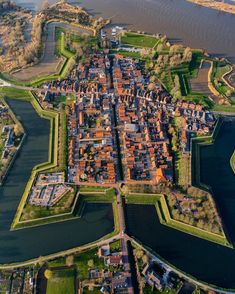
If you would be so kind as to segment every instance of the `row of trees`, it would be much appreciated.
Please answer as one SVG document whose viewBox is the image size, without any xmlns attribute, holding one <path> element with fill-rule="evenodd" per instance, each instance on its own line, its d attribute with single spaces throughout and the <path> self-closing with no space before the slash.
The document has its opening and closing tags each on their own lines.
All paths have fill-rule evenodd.
<svg viewBox="0 0 235 294">
<path fill-rule="evenodd" d="M 42 16 L 37 15 L 34 19 L 32 27 L 31 38 L 31 42 L 27 43 L 26 44 L 22 51 L 22 53 L 19 57 L 19 60 L 20 66 L 24 66 L 31 63 L 36 62 L 37 62 L 39 57 L 41 45 L 42 31 L 42 27 L 43 21 L 41 17 Z"/>
<path fill-rule="evenodd" d="M 163 45 L 161 44 L 157 46 L 157 50 L 162 50 L 160 51 L 159 52 L 158 57 L 155 64 L 155 72 L 158 74 L 163 70 L 176 67 L 184 63 L 190 63 L 192 59 L 192 53 L 191 49 L 187 46 L 184 50 L 181 46 L 177 45 L 172 45 L 168 51 L 161 52 L 163 51 Z M 158 49 L 159 47 L 160 45 L 160 49 Z"/>
<path fill-rule="evenodd" d="M 169 125 L 168 133 L 170 134 L 171 138 L 171 142 L 172 150 L 175 152 L 179 151 L 179 142 L 178 133 L 176 129 L 173 125 Z"/>
<path fill-rule="evenodd" d="M 25 40 L 24 31 L 27 25 L 24 20 L 18 20 L 13 24 L 9 33 L 4 35 L 3 40 L 3 48 L 2 53 L 5 52 L 5 54 L 2 58 L 2 63 L 7 61 L 11 63 L 9 70 L 13 68 L 19 67 L 23 67 L 26 65 L 37 61 L 39 56 L 41 46 L 42 28 L 42 21 L 41 16 L 37 15 L 34 19 L 32 24 L 31 41 L 28 42 Z"/>
<path fill-rule="evenodd" d="M 168 203 L 171 208 L 172 217 L 176 220 L 178 220 L 190 225 L 192 225 L 202 229 L 210 231 L 214 233 L 220 233 L 221 229 L 220 222 L 218 217 L 217 212 L 213 204 L 208 197 L 201 197 L 197 198 L 193 197 L 186 199 L 180 200 L 172 195 L 168 195 L 167 200 L 168 198 Z"/>
</svg>

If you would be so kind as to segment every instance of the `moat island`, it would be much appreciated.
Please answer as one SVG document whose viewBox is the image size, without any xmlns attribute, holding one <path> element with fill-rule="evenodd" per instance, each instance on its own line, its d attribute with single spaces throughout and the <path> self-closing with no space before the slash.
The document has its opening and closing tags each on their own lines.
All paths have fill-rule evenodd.
<svg viewBox="0 0 235 294">
<path fill-rule="evenodd" d="M 105 28 L 107 21 L 102 19 L 95 20 L 80 8 L 75 9 L 67 4 L 57 4 L 44 10 L 39 16 L 44 28 L 41 37 L 56 55 L 57 71 L 36 76 L 29 80 L 27 74 L 34 68 L 37 72 L 44 57 L 39 49 L 34 64 L 19 66 L 2 71 L 1 77 L 5 84 L 1 89 L 2 96 L 21 122 L 27 136 L 21 152 L 0 191 L 5 195 L 15 196 L 15 205 L 11 205 L 3 233 L 6 237 L 9 254 L 4 253 L 2 263 L 16 263 L 32 259 L 24 265 L 41 264 L 58 256 L 68 256 L 48 264 L 42 278 L 47 280 L 47 288 L 53 287 L 53 275 L 60 275 L 56 266 L 75 266 L 79 277 L 85 282 L 81 288 L 94 287 L 91 281 L 86 285 L 82 270 L 88 271 L 91 279 L 93 274 L 103 278 L 103 287 L 107 286 L 105 276 L 98 272 L 89 272 L 95 267 L 98 271 L 103 257 L 106 267 L 104 271 L 111 271 L 111 286 L 114 291 L 117 286 L 117 277 L 111 266 L 119 266 L 119 282 L 122 288 L 132 289 L 136 287 L 142 291 L 146 291 L 154 284 L 157 290 L 177 291 L 178 287 L 208 288 L 202 281 L 224 288 L 234 288 L 233 279 L 220 279 L 221 273 L 230 272 L 234 257 L 233 250 L 234 239 L 232 227 L 226 204 L 221 199 L 222 190 L 213 185 L 213 181 L 206 177 L 204 162 L 209 161 L 213 153 L 204 151 L 225 144 L 230 145 L 219 161 L 224 162 L 225 178 L 231 183 L 234 176 L 230 163 L 235 148 L 221 130 L 233 130 L 234 118 L 218 118 L 218 112 L 233 113 L 233 85 L 223 77 L 232 73 L 232 65 L 224 59 L 214 59 L 201 50 L 171 44 L 163 35 L 150 35 L 127 31 L 121 27 Z M 107 243 L 111 243 L 110 260 L 101 256 L 99 260 L 94 259 L 96 246 L 102 247 Z M 82 269 L 79 259 L 87 253 L 79 255 L 79 251 L 92 250 L 88 252 L 87 269 Z M 129 275 L 135 258 L 139 260 L 136 280 Z M 11 180 L 18 174 L 22 175 L 22 184 L 15 190 Z M 208 272 L 204 264 L 223 258 L 223 262 L 213 265 L 213 271 Z M 33 157 L 29 165 L 19 164 L 27 158 L 28 153 Z M 193 89 L 200 89 L 200 79 L 206 81 L 207 87 L 197 92 Z M 77 24 L 72 31 L 68 31 L 70 21 L 75 19 Z M 25 241 L 15 251 L 15 238 Z M 164 260 L 160 261 L 149 252 L 149 247 Z M 39 244 L 32 250 L 26 249 L 33 241 Z M 168 262 L 188 274 L 175 270 Z M 51 30 L 47 38 L 43 37 L 47 29 Z M 187 274 L 194 276 L 200 281 L 192 280 Z M 204 64 L 210 64 L 209 69 L 204 70 Z M 140 283 L 143 279 L 148 282 L 145 286 Z M 219 169 L 213 167 L 209 174 Z M 43 247 L 45 238 L 49 244 Z M 66 232 L 62 243 L 62 232 Z M 35 116 L 35 124 L 30 125 Z M 37 140 L 45 143 L 37 145 Z M 128 254 L 130 259 L 122 259 Z M 173 239 L 178 241 L 172 246 Z M 76 275 L 72 270 L 69 275 Z M 148 230 L 143 229 L 147 224 Z"/>
</svg>

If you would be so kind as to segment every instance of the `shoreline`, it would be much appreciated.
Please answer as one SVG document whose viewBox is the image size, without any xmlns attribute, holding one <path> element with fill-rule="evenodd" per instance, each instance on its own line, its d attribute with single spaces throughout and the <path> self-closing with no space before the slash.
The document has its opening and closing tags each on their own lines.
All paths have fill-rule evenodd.
<svg viewBox="0 0 235 294">
<path fill-rule="evenodd" d="M 8 164 L 7 168 L 6 168 L 4 173 L 0 181 L 0 186 L 3 186 L 5 181 L 7 178 L 8 174 L 10 171 L 13 165 L 16 158 L 20 151 L 27 136 L 27 135 L 24 129 L 22 124 L 21 123 L 17 118 L 4 98 L 3 96 L 1 101 L 2 101 L 8 109 L 8 111 L 14 122 L 16 124 L 19 126 L 22 132 L 22 136 L 20 142 L 20 143 L 17 147 L 15 152 L 13 156 Z"/>
<path fill-rule="evenodd" d="M 235 14 L 235 2 L 234 5 L 227 3 L 220 2 L 216 1 L 204 0 L 187 0 L 187 1 L 195 4 L 201 6 L 216 10 L 227 13 L 234 14 Z"/>
</svg>

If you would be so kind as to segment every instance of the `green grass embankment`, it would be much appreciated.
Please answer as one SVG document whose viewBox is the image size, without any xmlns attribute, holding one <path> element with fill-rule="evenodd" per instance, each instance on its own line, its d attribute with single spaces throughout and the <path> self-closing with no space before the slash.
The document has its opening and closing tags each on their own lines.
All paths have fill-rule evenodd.
<svg viewBox="0 0 235 294">
<path fill-rule="evenodd" d="M 115 191 L 114 189 L 109 189 L 105 192 L 99 192 L 92 194 L 89 192 L 82 192 L 79 196 L 79 201 L 77 209 L 77 215 L 82 216 L 82 213 L 85 207 L 86 203 L 111 203 L 112 205 L 114 221 L 114 231 L 108 235 L 110 237 L 117 234 L 118 234 L 119 230 L 120 230 L 119 226 L 118 215 L 118 210 L 116 198 Z"/>
<path fill-rule="evenodd" d="M 166 225 L 170 227 L 188 234 L 210 241 L 224 246 L 231 247 L 231 246 L 227 239 L 225 235 L 220 235 L 207 231 L 201 229 L 184 223 L 173 219 L 170 214 L 166 200 L 164 195 L 156 194 L 139 194 L 129 194 L 125 196 L 127 204 L 135 204 L 150 205 L 154 205 L 156 209 L 161 224 Z"/>
<path fill-rule="evenodd" d="M 235 174 L 235 150 L 230 160 L 230 164 L 233 171 Z"/>
</svg>

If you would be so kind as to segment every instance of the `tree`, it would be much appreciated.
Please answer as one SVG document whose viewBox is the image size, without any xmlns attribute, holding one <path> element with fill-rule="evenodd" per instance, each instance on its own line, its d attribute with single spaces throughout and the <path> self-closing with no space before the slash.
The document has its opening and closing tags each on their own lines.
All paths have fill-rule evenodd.
<svg viewBox="0 0 235 294">
<path fill-rule="evenodd" d="M 47 269 L 46 269 L 44 273 L 45 278 L 48 280 L 52 279 L 53 275 L 53 272 L 51 270 Z"/>
<path fill-rule="evenodd" d="M 171 56 L 174 55 L 174 54 L 179 52 L 179 51 L 182 47 L 182 45 L 179 45 L 175 44 L 171 46 L 169 51 L 169 55 Z"/>
<path fill-rule="evenodd" d="M 144 264 L 147 264 L 149 260 L 149 258 L 145 253 L 142 257 L 142 260 Z"/>
<path fill-rule="evenodd" d="M 137 259 L 139 259 L 143 257 L 144 253 L 142 249 L 134 249 L 134 255 L 135 255 Z"/>
<path fill-rule="evenodd" d="M 155 69 L 155 74 L 159 75 L 161 72 L 161 67 L 160 66 L 156 66 Z"/>
<path fill-rule="evenodd" d="M 14 127 L 14 133 L 16 137 L 19 137 L 22 133 L 22 131 L 19 125 L 17 124 L 15 124 Z"/>
<path fill-rule="evenodd" d="M 163 48 L 163 44 L 159 44 L 157 47 L 156 51 L 159 53 L 162 52 Z"/>
<path fill-rule="evenodd" d="M 180 54 L 177 54 L 173 55 L 170 59 L 170 66 L 171 68 L 179 65 L 182 63 L 182 59 Z"/>
<path fill-rule="evenodd" d="M 94 263 L 93 259 L 88 260 L 88 263 L 87 263 L 90 268 L 93 268 L 94 267 Z"/>
<path fill-rule="evenodd" d="M 43 3 L 43 9 L 47 9 L 49 7 L 49 3 L 48 0 L 44 0 Z"/>
<path fill-rule="evenodd" d="M 192 58 L 192 53 L 190 48 L 188 47 L 186 47 L 183 54 L 183 61 L 187 62 L 191 62 Z"/>
<path fill-rule="evenodd" d="M 232 95 L 232 91 L 233 90 L 229 89 L 226 91 L 226 96 L 229 97 Z"/>
<path fill-rule="evenodd" d="M 149 83 L 148 88 L 149 91 L 153 91 L 155 89 L 156 85 L 156 84 L 152 82 L 153 83 Z"/>
<path fill-rule="evenodd" d="M 171 94 L 174 98 L 178 99 L 181 98 L 180 83 L 179 76 L 176 74 L 174 78 L 174 86 L 172 90 L 171 89 Z"/>
</svg>

